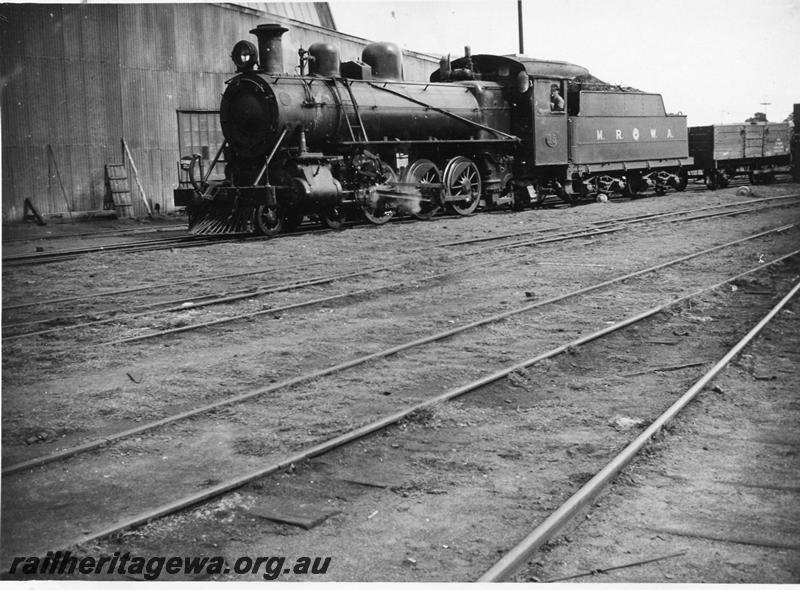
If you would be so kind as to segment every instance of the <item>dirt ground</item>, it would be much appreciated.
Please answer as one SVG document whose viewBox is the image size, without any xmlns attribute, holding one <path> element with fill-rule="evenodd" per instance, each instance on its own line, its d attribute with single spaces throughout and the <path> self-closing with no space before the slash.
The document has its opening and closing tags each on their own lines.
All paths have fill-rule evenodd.
<svg viewBox="0 0 800 590">
<path fill-rule="evenodd" d="M 473 247 L 436 245 L 461 239 L 748 200 L 733 189 L 582 206 L 368 227 L 260 242 L 236 242 L 193 249 L 133 254 L 99 253 L 57 264 L 3 270 L 4 326 L 46 314 L 60 316 L 118 310 L 120 320 L 72 331 L 3 343 L 3 463 L 16 463 L 184 409 L 257 388 L 470 321 L 800 219 L 798 206 L 711 220 L 630 229 L 618 233 L 518 250 L 476 252 Z M 314 581 L 472 581 L 596 471 L 713 364 L 796 281 L 800 266 L 794 259 L 610 336 L 537 364 L 468 395 L 419 414 L 379 434 L 247 486 L 226 497 L 112 539 L 78 549 L 88 555 L 129 551 L 141 555 L 221 555 L 231 564 L 240 556 L 332 556 L 330 569 Z M 515 316 L 503 323 L 324 378 L 266 394 L 252 402 L 155 432 L 3 482 L 3 558 L 61 544 L 156 503 L 198 490 L 436 394 L 609 325 L 653 305 L 696 290 L 799 247 L 797 228 L 758 239 L 606 290 Z M 797 582 L 799 520 L 797 509 L 797 303 L 718 382 L 720 392 L 708 392 L 601 499 L 592 516 L 548 545 L 516 580 L 547 580 L 686 550 L 684 556 L 574 581 Z M 222 306 L 125 320 L 122 310 L 169 300 L 192 302 L 204 293 L 284 282 L 398 263 L 398 270 L 344 279 L 300 292 L 279 292 Z M 358 289 L 372 293 L 293 312 L 277 312 L 222 326 L 129 345 L 102 345 L 123 337 L 249 311 L 274 310 L 300 301 Z M 144 284 L 161 285 L 153 291 L 5 312 L 14 303 Z M 4 243 L 3 253 L 83 245 L 96 239 L 77 225 L 57 230 L 71 236 Z M 281 512 L 321 517 L 311 529 L 273 522 L 263 515 Z M 179 283 L 187 279 L 263 269 L 264 274 L 203 284 Z M 759 186 L 754 197 L 796 193 L 798 185 Z M 767 530 L 739 526 L 753 519 L 771 524 Z M 183 579 L 244 579 L 225 573 Z M 52 521 L 45 531 L 28 524 L 38 518 Z M 12 228 L 3 238 L 19 238 L 22 228 Z M 163 228 L 157 224 L 139 224 L 135 231 Z M 290 573 L 280 579 L 310 579 Z M 725 506 L 724 517 L 709 507 Z"/>
</svg>

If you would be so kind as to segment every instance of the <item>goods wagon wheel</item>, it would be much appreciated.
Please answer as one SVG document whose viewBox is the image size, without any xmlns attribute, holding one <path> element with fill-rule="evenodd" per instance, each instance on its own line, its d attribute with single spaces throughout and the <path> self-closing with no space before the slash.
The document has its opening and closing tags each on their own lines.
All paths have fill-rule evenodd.
<svg viewBox="0 0 800 590">
<path fill-rule="evenodd" d="M 381 168 L 383 174 L 387 177 L 386 182 L 370 187 L 370 191 L 365 198 L 361 206 L 362 212 L 367 220 L 372 223 L 380 225 L 385 223 L 394 217 L 396 211 L 390 198 L 380 194 L 379 190 L 392 190 L 397 181 L 397 175 L 387 163 L 383 162 Z"/>
<path fill-rule="evenodd" d="M 277 209 L 269 207 L 263 204 L 256 207 L 253 222 L 257 233 L 267 236 L 272 236 L 278 234 L 282 229 L 282 221 Z"/>
<path fill-rule="evenodd" d="M 402 178 L 402 183 L 407 186 L 413 186 L 418 200 L 416 204 L 409 203 L 407 206 L 414 217 L 423 220 L 430 219 L 441 207 L 441 175 L 439 170 L 433 162 L 427 159 L 418 159 L 407 168 Z"/>
<path fill-rule="evenodd" d="M 718 185 L 717 184 L 717 174 L 715 170 L 705 170 L 704 173 L 704 182 L 706 186 L 709 190 L 716 190 Z"/>
<path fill-rule="evenodd" d="M 718 188 L 727 188 L 729 184 L 729 180 L 723 171 L 717 169 L 705 171 L 705 185 L 711 190 L 715 190 Z"/>
<path fill-rule="evenodd" d="M 462 156 L 458 156 L 451 159 L 445 167 L 443 175 L 444 179 L 445 193 L 448 198 L 448 205 L 457 213 L 464 216 L 472 214 L 478 206 L 481 194 L 481 182 L 480 173 L 474 162 Z M 450 201 L 450 197 L 458 199 Z"/>
</svg>

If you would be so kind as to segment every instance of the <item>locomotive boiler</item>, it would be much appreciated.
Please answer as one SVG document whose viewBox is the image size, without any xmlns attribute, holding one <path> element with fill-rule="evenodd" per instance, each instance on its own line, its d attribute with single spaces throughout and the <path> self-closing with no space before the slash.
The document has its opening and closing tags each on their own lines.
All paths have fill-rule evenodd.
<svg viewBox="0 0 800 590">
<path fill-rule="evenodd" d="M 649 187 L 658 191 L 685 186 L 685 168 L 689 163 L 685 117 L 666 114 L 660 95 L 611 86 L 591 76 L 585 68 L 569 63 L 515 56 L 471 55 L 469 48 L 454 62 L 445 57 L 427 81 L 404 81 L 401 52 L 395 44 L 377 43 L 365 47 L 360 60 L 342 63 L 336 47 L 322 42 L 300 51 L 300 76 L 284 73 L 281 36 L 288 30 L 279 25 L 261 25 L 251 31 L 259 42 L 239 41 L 231 54 L 238 73 L 228 81 L 220 106 L 220 121 L 225 141 L 208 171 L 197 173 L 198 154 L 182 159 L 185 182 L 175 193 L 175 205 L 187 207 L 191 231 L 198 233 L 256 232 L 271 235 L 297 226 L 304 217 L 317 219 L 334 229 L 357 214 L 379 225 L 401 212 L 426 220 L 443 208 L 468 216 L 479 206 L 522 208 L 553 194 L 568 202 L 615 191 L 632 194 Z M 211 168 L 225 162 L 225 180 L 211 181 Z"/>
</svg>

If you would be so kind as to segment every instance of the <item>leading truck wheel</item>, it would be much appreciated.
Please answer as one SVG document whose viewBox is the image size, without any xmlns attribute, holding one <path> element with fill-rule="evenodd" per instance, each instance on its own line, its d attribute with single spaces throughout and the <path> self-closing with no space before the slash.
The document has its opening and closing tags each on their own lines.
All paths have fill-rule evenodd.
<svg viewBox="0 0 800 590">
<path fill-rule="evenodd" d="M 411 188 L 414 193 L 411 197 L 413 202 L 405 204 L 412 215 L 418 219 L 425 220 L 431 219 L 441 208 L 441 175 L 438 168 L 432 161 L 425 159 L 418 159 L 407 168 L 401 179 L 405 189 Z"/>
<path fill-rule="evenodd" d="M 341 229 L 344 223 L 346 216 L 344 209 L 340 202 L 325 208 L 321 213 L 321 221 L 329 228 L 335 230 Z"/>
<path fill-rule="evenodd" d="M 260 205 L 255 209 L 254 216 L 254 226 L 257 233 L 261 235 L 269 236 L 273 236 L 281 232 L 283 224 L 277 208 L 268 207 L 267 205 Z"/>
<path fill-rule="evenodd" d="M 471 215 L 478 206 L 481 194 L 481 182 L 480 173 L 475 163 L 463 156 L 453 157 L 447 164 L 443 175 L 444 179 L 445 193 L 448 198 L 448 205 L 457 213 L 464 216 Z M 450 202 L 449 198 L 457 199 Z"/>
</svg>

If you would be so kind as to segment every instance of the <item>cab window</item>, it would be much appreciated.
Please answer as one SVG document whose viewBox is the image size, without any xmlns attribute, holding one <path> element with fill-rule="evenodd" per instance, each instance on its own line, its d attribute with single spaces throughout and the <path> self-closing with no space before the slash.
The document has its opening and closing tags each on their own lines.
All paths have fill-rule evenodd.
<svg viewBox="0 0 800 590">
<path fill-rule="evenodd" d="M 562 115 L 566 113 L 566 102 L 563 81 L 553 80 L 536 80 L 535 85 L 535 97 L 536 111 L 538 115 L 544 115 L 549 114 L 558 115 Z"/>
</svg>

